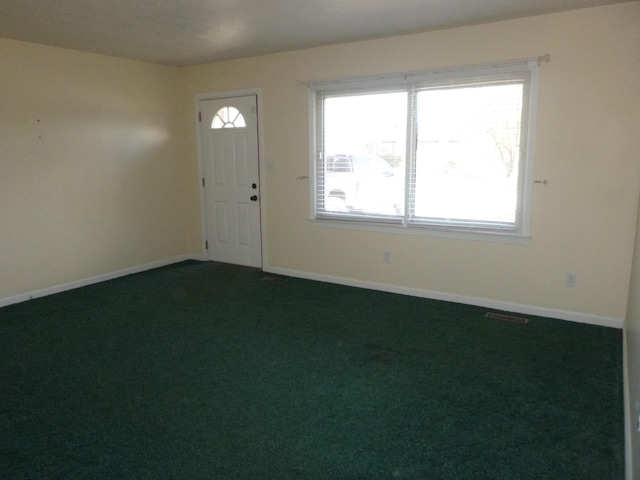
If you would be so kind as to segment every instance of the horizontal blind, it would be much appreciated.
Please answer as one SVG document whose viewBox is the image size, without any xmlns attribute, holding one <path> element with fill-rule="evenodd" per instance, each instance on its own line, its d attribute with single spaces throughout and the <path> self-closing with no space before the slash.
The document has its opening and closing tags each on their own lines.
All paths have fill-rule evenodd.
<svg viewBox="0 0 640 480">
<path fill-rule="evenodd" d="M 407 92 L 387 89 L 366 89 L 360 92 L 321 95 L 317 96 L 317 136 L 315 157 L 316 173 L 316 217 L 400 223 L 404 213 L 404 177 L 405 169 Z"/>
<path fill-rule="evenodd" d="M 522 137 L 520 133 L 523 124 L 522 117 L 526 75 L 510 73 L 506 75 L 478 77 L 463 79 L 450 79 L 443 83 L 417 87 L 412 90 L 411 104 L 414 132 L 414 140 L 410 163 L 407 202 L 407 223 L 456 228 L 487 230 L 518 230 L 520 201 L 519 182 Z"/>
</svg>

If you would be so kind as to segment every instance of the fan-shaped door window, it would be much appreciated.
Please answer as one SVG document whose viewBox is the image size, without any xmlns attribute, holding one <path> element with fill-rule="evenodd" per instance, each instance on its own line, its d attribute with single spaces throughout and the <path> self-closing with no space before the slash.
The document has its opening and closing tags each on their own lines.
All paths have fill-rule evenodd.
<svg viewBox="0 0 640 480">
<path fill-rule="evenodd" d="M 218 110 L 213 119 L 211 127 L 212 129 L 235 128 L 242 128 L 246 127 L 245 119 L 238 109 L 232 106 L 224 106 Z"/>
</svg>

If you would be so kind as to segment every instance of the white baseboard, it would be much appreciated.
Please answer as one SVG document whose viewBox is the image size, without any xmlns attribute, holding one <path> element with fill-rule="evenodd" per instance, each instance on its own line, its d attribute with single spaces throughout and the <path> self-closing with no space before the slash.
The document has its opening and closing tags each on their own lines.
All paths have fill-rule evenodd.
<svg viewBox="0 0 640 480">
<path fill-rule="evenodd" d="M 382 291 L 431 299 L 447 301 L 483 307 L 497 310 L 558 319 L 581 323 L 623 329 L 624 319 L 604 317 L 582 313 L 501 301 L 446 293 L 380 283 L 333 276 L 273 267 L 264 268 L 265 272 L 300 278 Z"/>
<path fill-rule="evenodd" d="M 347 278 L 272 267 L 266 267 L 265 272 L 294 277 L 393 293 L 466 304 L 510 312 L 553 318 L 582 323 L 622 329 L 624 320 L 616 318 L 604 317 L 581 313 L 513 303 L 426 290 Z M 53 286 L 8 297 L 0 298 L 0 308 L 32 299 L 46 296 L 148 270 L 165 266 L 187 260 L 205 261 L 202 255 L 183 255 L 96 276 Z"/>
<path fill-rule="evenodd" d="M 202 255 L 183 255 L 175 257 L 153 262 L 91 277 L 53 286 L 8 297 L 0 298 L 0 308 L 6 306 L 30 300 L 36 298 L 47 296 L 113 279 L 177 263 L 188 260 L 203 260 Z"/>
<path fill-rule="evenodd" d="M 634 475 L 633 468 L 632 434 L 637 427 L 634 421 L 634 414 L 635 409 L 632 403 L 629 383 L 628 350 L 628 332 L 625 328 L 623 331 L 623 368 L 624 402 L 625 436 L 625 480 L 633 480 Z"/>
</svg>

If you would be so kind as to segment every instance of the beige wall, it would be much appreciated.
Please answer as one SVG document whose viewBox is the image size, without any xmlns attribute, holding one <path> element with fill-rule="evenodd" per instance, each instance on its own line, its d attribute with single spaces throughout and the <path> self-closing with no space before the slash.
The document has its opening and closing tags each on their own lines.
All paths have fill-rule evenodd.
<svg viewBox="0 0 640 480">
<path fill-rule="evenodd" d="M 170 258 L 188 252 L 188 238 L 185 217 L 185 159 L 179 134 L 178 93 L 180 89 L 180 70 L 114 58 L 0 39 L 0 299 Z"/>
<path fill-rule="evenodd" d="M 640 182 L 639 166 L 640 136 L 636 131 L 640 122 L 640 2 L 625 4 L 400 37 L 326 47 L 187 68 L 184 104 L 193 105 L 194 94 L 259 87 L 264 100 L 264 161 L 275 164 L 275 172 L 266 172 L 262 191 L 266 218 L 267 269 L 380 283 L 425 291 L 533 307 L 621 321 L 625 315 Z M 309 221 L 309 184 L 295 180 L 297 176 L 309 175 L 309 118 L 307 89 L 296 84 L 299 80 L 339 78 L 360 75 L 486 63 L 533 57 L 549 53 L 552 61 L 542 65 L 535 178 L 548 180 L 548 185 L 535 186 L 531 244 L 521 245 L 356 231 L 318 226 Z M 191 159 L 197 158 L 195 128 L 191 129 L 186 143 Z M 566 271 L 577 272 L 577 288 L 565 287 Z M 382 250 L 391 251 L 391 264 L 382 263 Z M 194 209 L 198 209 L 199 196 L 194 188 L 191 200 Z M 191 177 L 197 178 L 197 163 L 191 162 Z M 197 221 L 190 235 L 199 238 Z"/>
</svg>

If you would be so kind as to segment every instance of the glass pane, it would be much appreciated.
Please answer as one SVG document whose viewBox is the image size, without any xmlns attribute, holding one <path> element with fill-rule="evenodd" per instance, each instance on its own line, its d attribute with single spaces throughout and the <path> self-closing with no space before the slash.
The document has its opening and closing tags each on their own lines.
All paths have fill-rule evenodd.
<svg viewBox="0 0 640 480">
<path fill-rule="evenodd" d="M 415 177 L 415 216 L 447 220 L 515 223 L 518 205 L 518 185 L 523 83 L 425 90 L 418 93 L 418 130 Z"/>
<path fill-rule="evenodd" d="M 219 117 L 221 116 L 216 115 L 213 120 L 212 124 L 212 128 L 215 129 L 219 129 L 224 127 L 224 121 Z"/>
<path fill-rule="evenodd" d="M 318 199 L 325 211 L 347 213 L 357 215 L 404 215 L 404 190 L 406 139 L 407 92 L 394 92 L 325 98 L 324 103 L 324 145 L 325 171 L 320 173 L 324 178 L 324 188 L 318 188 L 325 195 Z"/>
<path fill-rule="evenodd" d="M 243 115 L 238 112 L 238 115 L 234 122 L 235 127 L 238 128 L 242 128 L 246 127 L 246 123 L 244 118 Z"/>
</svg>

